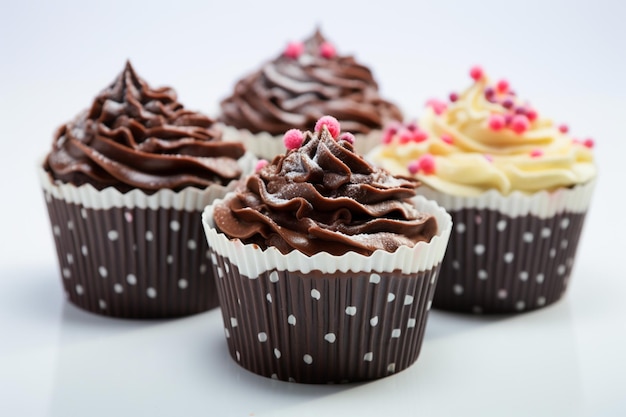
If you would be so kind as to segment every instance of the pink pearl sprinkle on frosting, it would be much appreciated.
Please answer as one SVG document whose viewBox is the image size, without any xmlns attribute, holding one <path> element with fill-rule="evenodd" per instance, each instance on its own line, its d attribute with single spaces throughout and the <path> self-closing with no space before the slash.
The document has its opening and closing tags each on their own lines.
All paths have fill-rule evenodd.
<svg viewBox="0 0 626 417">
<path fill-rule="evenodd" d="M 290 129 L 284 134 L 283 141 L 284 144 L 287 149 L 291 150 L 299 148 L 302 144 L 304 139 L 304 135 L 300 130 L 296 129 Z"/>
<path fill-rule="evenodd" d="M 451 102 L 455 102 L 457 101 L 459 97 L 457 93 L 453 92 L 449 94 L 449 99 Z"/>
<path fill-rule="evenodd" d="M 516 114 L 518 115 L 513 116 L 512 121 L 511 119 L 510 127 L 515 133 L 520 134 L 524 133 L 528 129 L 530 124 L 528 119 L 526 115 L 520 114 Z"/>
<path fill-rule="evenodd" d="M 333 44 L 329 42 L 324 42 L 320 45 L 320 49 L 319 52 L 321 56 L 328 59 L 332 58 L 336 56 L 336 50 Z"/>
<path fill-rule="evenodd" d="M 289 58 L 296 59 L 300 57 L 304 50 L 304 44 L 301 42 L 289 42 L 284 51 L 283 55 Z"/>
<path fill-rule="evenodd" d="M 540 149 L 534 149 L 530 152 L 530 156 L 534 158 L 535 158 L 543 156 L 544 152 Z"/>
<path fill-rule="evenodd" d="M 559 131 L 564 134 L 567 134 L 569 130 L 569 128 L 566 124 L 562 124 L 558 126 Z"/>
<path fill-rule="evenodd" d="M 382 136 L 381 141 L 384 144 L 389 144 L 391 143 L 396 132 L 389 129 L 388 129 L 384 131 Z"/>
<path fill-rule="evenodd" d="M 531 108 L 528 108 L 526 112 L 526 115 L 530 122 L 532 122 L 536 120 L 538 116 L 538 115 L 537 111 Z"/>
<path fill-rule="evenodd" d="M 447 108 L 447 107 L 446 103 L 440 100 L 436 99 L 432 98 L 434 99 L 429 99 L 426 103 L 426 105 L 432 108 L 436 115 L 441 115 Z"/>
<path fill-rule="evenodd" d="M 440 137 L 443 142 L 451 145 L 452 143 L 453 145 L 453 139 L 451 135 L 447 134 L 442 134 L 441 137 Z"/>
<path fill-rule="evenodd" d="M 488 125 L 490 129 L 496 131 L 500 130 L 505 127 L 506 123 L 505 117 L 503 115 L 495 113 L 496 114 L 491 114 L 488 120 Z"/>
<path fill-rule="evenodd" d="M 413 141 L 418 142 L 422 142 L 428 139 L 428 135 L 425 131 L 421 130 L 415 130 L 417 131 L 413 132 L 413 138 L 412 136 Z"/>
<path fill-rule="evenodd" d="M 314 128 L 315 132 L 321 132 L 323 127 L 326 126 L 326 127 L 333 138 L 337 138 L 340 132 L 340 125 L 337 119 L 331 116 L 326 115 L 320 118 L 316 123 Z"/>
<path fill-rule="evenodd" d="M 352 133 L 346 132 L 345 132 L 340 135 L 339 134 L 338 140 L 342 140 L 347 142 L 351 144 L 354 144 L 355 142 L 355 137 Z"/>
<path fill-rule="evenodd" d="M 499 81 L 498 81 L 496 85 L 496 91 L 501 94 L 503 94 L 507 92 L 509 88 L 509 83 L 507 80 L 503 79 Z"/>
<path fill-rule="evenodd" d="M 433 174 L 435 171 L 435 160 L 433 155 L 427 153 L 419 157 L 417 161 L 419 168 L 419 170 L 424 172 L 426 174 Z"/>
<path fill-rule="evenodd" d="M 476 81 L 480 80 L 484 75 L 484 72 L 481 66 L 475 66 L 471 68 L 469 73 L 471 78 Z"/>
<path fill-rule="evenodd" d="M 417 174 L 419 171 L 419 164 L 418 160 L 414 160 L 409 163 L 407 168 L 410 174 Z"/>
<path fill-rule="evenodd" d="M 413 132 L 407 129 L 403 129 L 399 134 L 399 143 L 404 144 L 406 144 L 413 140 Z"/>
<path fill-rule="evenodd" d="M 588 148 L 593 148 L 595 144 L 594 140 L 590 138 L 583 140 L 583 145 Z"/>
<path fill-rule="evenodd" d="M 255 166 L 255 172 L 257 172 L 259 171 L 269 164 L 269 162 L 268 161 L 264 159 L 259 159 L 261 160 L 258 160 Z"/>
</svg>

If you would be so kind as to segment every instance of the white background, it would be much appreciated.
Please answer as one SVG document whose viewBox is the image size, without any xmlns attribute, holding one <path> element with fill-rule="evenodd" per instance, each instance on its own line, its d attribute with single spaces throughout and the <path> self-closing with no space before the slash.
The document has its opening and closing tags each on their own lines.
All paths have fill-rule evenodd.
<svg viewBox="0 0 626 417">
<path fill-rule="evenodd" d="M 0 222 L 0 415 L 5 416 L 230 416 L 293 415 L 554 416 L 626 416 L 626 275 L 624 265 L 624 171 L 626 103 L 626 4 L 619 1 L 406 1 L 362 2 L 313 1 L 306 4 L 268 0 L 256 2 L 76 1 L 3 1 L 0 5 Z M 469 85 L 468 68 L 480 63 L 493 78 L 504 77 L 542 113 L 569 124 L 574 136 L 595 138 L 600 178 L 584 231 L 568 294 L 562 301 L 543 310 L 514 317 L 471 317 L 432 311 L 420 358 L 413 367 L 392 377 L 365 384 L 338 386 L 312 386 L 282 383 L 258 377 L 238 367 L 227 355 L 219 310 L 179 320 L 139 322 L 103 318 L 81 311 L 64 302 L 48 219 L 35 173 L 36 160 L 50 148 L 54 130 L 90 104 L 94 96 L 112 81 L 129 58 L 139 74 L 153 86 L 171 85 L 188 108 L 214 114 L 237 79 L 279 53 L 288 41 L 306 38 L 319 25 L 341 54 L 352 54 L 372 68 L 384 95 L 400 104 L 408 119 L 418 116 L 427 97 L 444 97 Z"/>
</svg>

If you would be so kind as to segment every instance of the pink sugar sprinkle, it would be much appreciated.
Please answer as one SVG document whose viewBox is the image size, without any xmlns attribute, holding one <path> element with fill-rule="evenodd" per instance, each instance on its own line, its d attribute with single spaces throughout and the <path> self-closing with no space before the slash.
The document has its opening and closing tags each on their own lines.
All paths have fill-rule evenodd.
<svg viewBox="0 0 626 417">
<path fill-rule="evenodd" d="M 493 162 L 493 156 L 489 154 L 484 154 L 485 159 L 489 162 Z"/>
<path fill-rule="evenodd" d="M 428 135 L 425 131 L 421 130 L 416 130 L 418 131 L 412 132 L 413 134 L 412 140 L 416 142 L 422 142 L 428 139 Z"/>
<path fill-rule="evenodd" d="M 407 129 L 403 129 L 399 134 L 399 143 L 404 144 L 409 143 L 413 138 L 413 132 L 412 132 Z"/>
<path fill-rule="evenodd" d="M 433 174 L 435 171 L 435 160 L 434 156 L 428 153 L 427 153 L 423 155 L 417 160 L 419 167 L 419 169 L 425 173 L 426 174 Z"/>
<path fill-rule="evenodd" d="M 328 59 L 332 58 L 336 56 L 336 50 L 333 44 L 329 42 L 323 42 L 320 46 L 320 50 L 319 52 L 321 56 Z"/>
<path fill-rule="evenodd" d="M 290 129 L 285 133 L 283 138 L 283 142 L 286 148 L 290 150 L 299 148 L 302 144 L 304 139 L 304 135 L 300 130 L 296 129 Z"/>
<path fill-rule="evenodd" d="M 484 72 L 481 66 L 475 66 L 471 68 L 469 73 L 471 78 L 476 81 L 480 80 L 484 75 Z"/>
<path fill-rule="evenodd" d="M 447 104 L 444 102 L 440 100 L 434 98 L 432 99 L 427 100 L 426 105 L 432 108 L 436 115 L 441 115 L 447 108 Z"/>
<path fill-rule="evenodd" d="M 495 113 L 490 115 L 488 121 L 488 125 L 491 130 L 497 131 L 501 129 L 506 125 L 506 121 L 504 116 L 500 114 Z"/>
<path fill-rule="evenodd" d="M 542 156 L 543 156 L 544 152 L 540 149 L 534 149 L 530 152 L 530 156 L 534 158 L 536 158 Z"/>
<path fill-rule="evenodd" d="M 314 128 L 315 132 L 321 132 L 323 127 L 323 126 L 327 126 L 326 127 L 333 138 L 337 138 L 340 132 L 340 125 L 337 119 L 331 116 L 327 115 L 320 118 L 316 123 Z"/>
<path fill-rule="evenodd" d="M 559 131 L 564 134 L 567 134 L 569 130 L 569 128 L 566 124 L 562 124 L 558 126 Z"/>
<path fill-rule="evenodd" d="M 345 132 L 340 135 L 339 134 L 338 140 L 342 140 L 352 144 L 356 143 L 355 142 L 355 137 L 352 133 L 346 132 Z"/>
<path fill-rule="evenodd" d="M 590 148 L 590 149 L 594 147 L 595 143 L 593 139 L 589 138 L 587 139 L 586 139 L 582 142 L 585 147 Z"/>
<path fill-rule="evenodd" d="M 515 133 L 520 134 L 524 133 L 529 128 L 530 124 L 528 119 L 526 115 L 520 114 L 514 115 L 511 121 L 510 127 Z"/>
<path fill-rule="evenodd" d="M 459 97 L 457 93 L 453 92 L 449 94 L 449 99 L 451 102 L 455 102 L 457 101 Z"/>
<path fill-rule="evenodd" d="M 418 160 L 414 160 L 409 163 L 407 168 L 409 172 L 410 173 L 414 175 L 415 174 L 419 171 L 419 164 Z"/>
<path fill-rule="evenodd" d="M 531 108 L 528 108 L 526 112 L 526 115 L 530 122 L 532 122 L 536 120 L 538 116 L 538 115 L 537 111 Z"/>
<path fill-rule="evenodd" d="M 448 144 L 453 144 L 453 139 L 451 135 L 447 134 L 442 134 L 440 138 L 441 138 L 442 141 Z"/>
<path fill-rule="evenodd" d="M 412 121 L 406 124 L 406 129 L 407 129 L 412 132 L 414 132 L 418 130 L 419 128 L 416 121 Z"/>
<path fill-rule="evenodd" d="M 304 44 L 301 42 L 292 42 L 288 43 L 283 53 L 283 55 L 289 58 L 296 59 L 303 53 L 304 49 Z"/>
<path fill-rule="evenodd" d="M 255 172 L 257 172 L 259 171 L 269 164 L 269 162 L 268 161 L 264 159 L 259 159 L 261 160 L 258 160 L 255 166 Z"/>
<path fill-rule="evenodd" d="M 383 132 L 383 137 L 382 135 L 381 142 L 384 144 L 389 144 L 391 143 L 396 132 L 393 131 L 389 129 Z"/>
<path fill-rule="evenodd" d="M 509 88 L 509 82 L 505 79 L 501 79 L 503 80 L 498 81 L 496 85 L 496 89 L 499 93 L 503 94 L 507 92 Z"/>
</svg>

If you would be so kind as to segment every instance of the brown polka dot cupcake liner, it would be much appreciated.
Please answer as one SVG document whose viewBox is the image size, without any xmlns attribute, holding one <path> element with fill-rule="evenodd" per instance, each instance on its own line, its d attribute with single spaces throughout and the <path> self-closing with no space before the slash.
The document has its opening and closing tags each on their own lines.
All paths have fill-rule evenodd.
<svg viewBox="0 0 626 417">
<path fill-rule="evenodd" d="M 591 183 L 528 196 L 518 193 L 505 197 L 491 192 L 476 198 L 465 198 L 446 196 L 428 189 L 425 194 L 439 202 L 452 216 L 454 227 L 441 270 L 437 289 L 433 301 L 433 306 L 438 309 L 472 313 L 518 313 L 545 307 L 561 299 L 566 291 L 573 268 L 578 244 L 595 183 Z"/>
<path fill-rule="evenodd" d="M 394 253 L 378 251 L 368 257 L 354 253 L 338 256 L 322 253 L 308 257 L 296 251 L 284 255 L 274 248 L 263 250 L 254 245 L 244 245 L 238 240 L 230 240 L 215 229 L 212 217 L 213 206 L 208 206 L 203 215 L 203 220 L 211 255 L 221 308 L 227 345 L 232 358 L 243 368 L 265 377 L 300 383 L 342 383 L 377 379 L 402 371 L 415 362 L 419 354 L 439 271 L 451 229 L 450 216 L 433 202 L 417 197 L 418 210 L 436 215 L 440 230 L 430 243 L 421 242 L 413 248 L 402 247 Z"/>
<path fill-rule="evenodd" d="M 47 172 L 39 167 L 39 175 L 50 219 L 59 264 L 62 283 L 68 300 L 78 307 L 97 314 L 125 318 L 164 318 L 184 316 L 202 312 L 218 306 L 218 300 L 209 253 L 201 222 L 201 214 L 204 207 L 216 198 L 221 197 L 236 186 L 234 181 L 226 187 L 219 185 L 212 186 L 205 190 L 190 188 L 177 192 L 162 190 L 149 196 L 137 189 L 124 194 L 112 188 L 99 191 L 89 185 L 77 186 L 53 181 Z"/>
</svg>

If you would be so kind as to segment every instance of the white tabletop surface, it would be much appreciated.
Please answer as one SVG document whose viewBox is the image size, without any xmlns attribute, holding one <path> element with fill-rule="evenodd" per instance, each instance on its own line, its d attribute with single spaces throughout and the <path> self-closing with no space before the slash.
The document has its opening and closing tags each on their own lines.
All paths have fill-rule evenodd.
<svg viewBox="0 0 626 417">
<path fill-rule="evenodd" d="M 269 0 L 238 5 L 232 2 L 62 2 L 4 1 L 0 7 L 0 173 L 3 197 L 0 201 L 0 416 L 306 416 L 310 415 L 531 416 L 626 416 L 626 293 L 624 193 L 626 142 L 623 125 L 626 117 L 625 7 L 622 2 L 523 1 L 506 6 L 502 1 L 447 1 L 430 4 L 397 1 L 345 3 L 317 1 L 301 6 Z M 187 108 L 213 113 L 236 79 L 278 53 L 288 40 L 301 40 L 319 24 L 341 53 L 350 53 L 371 66 L 384 94 L 400 104 L 408 118 L 417 116 L 429 96 L 442 97 L 469 84 L 468 69 L 478 62 L 494 77 L 507 77 L 521 96 L 531 99 L 540 112 L 570 124 L 573 134 L 595 139 L 600 177 L 584 230 L 568 292 L 563 300 L 542 310 L 510 317 L 478 317 L 432 311 L 420 356 L 414 366 L 393 376 L 369 383 L 329 386 L 291 384 L 258 377 L 240 368 L 228 355 L 218 310 L 178 320 L 132 321 L 101 317 L 79 310 L 64 300 L 47 214 L 35 174 L 35 161 L 49 149 L 55 128 L 81 111 L 122 69 L 125 60 L 130 58 L 139 74 L 154 86 L 171 85 Z"/>
</svg>

